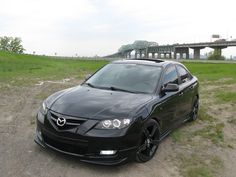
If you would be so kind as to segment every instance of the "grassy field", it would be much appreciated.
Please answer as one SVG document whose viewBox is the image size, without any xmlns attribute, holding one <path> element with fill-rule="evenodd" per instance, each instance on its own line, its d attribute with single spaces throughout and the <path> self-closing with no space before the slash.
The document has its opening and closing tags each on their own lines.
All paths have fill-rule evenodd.
<svg viewBox="0 0 236 177">
<path fill-rule="evenodd" d="M 11 54 L 3 52 L 0 52 L 0 82 L 4 82 L 13 81 L 19 80 L 27 78 L 27 80 L 42 79 L 60 79 L 69 77 L 73 76 L 77 77 L 81 77 L 83 74 L 93 72 L 108 62 L 104 60 L 86 60 L 82 58 L 78 60 L 65 59 L 53 57 L 27 55 Z M 236 64 L 220 63 L 191 63 L 187 62 L 183 64 L 185 64 L 193 74 L 197 76 L 201 81 L 215 81 L 220 79 L 224 79 L 228 83 L 236 81 Z"/>
<path fill-rule="evenodd" d="M 0 52 L 0 82 L 6 82 L 12 85 L 25 85 L 29 84 L 34 83 L 40 80 L 60 80 L 60 79 L 73 77 L 81 79 L 85 74 L 93 72 L 108 62 L 106 61 L 101 61 L 93 60 L 87 61 L 82 58 L 79 60 L 65 59 L 52 57 L 40 56 L 27 55 L 11 54 L 3 52 Z"/>
<path fill-rule="evenodd" d="M 235 163 L 232 153 L 236 155 L 235 149 L 236 147 L 236 138 L 230 135 L 236 133 L 235 127 L 236 123 L 236 63 L 212 63 L 190 62 L 184 62 L 188 69 L 199 78 L 200 84 L 200 98 L 201 104 L 199 118 L 196 122 L 190 123 L 173 132 L 170 137 L 172 144 L 167 144 L 167 146 L 175 150 L 168 152 L 169 156 L 165 158 L 172 158 L 172 165 L 176 167 L 181 176 L 188 177 L 202 177 L 225 176 L 235 176 L 230 174 L 236 171 L 229 166 Z M 81 59 L 77 60 L 67 59 L 57 59 L 53 57 L 26 55 L 19 55 L 0 52 L 0 94 L 4 100 L 5 94 L 8 94 L 8 90 L 15 89 L 21 93 L 21 89 L 26 88 L 29 90 L 34 90 L 35 97 L 31 98 L 33 103 L 36 99 L 40 102 L 51 93 L 66 87 L 69 85 L 49 85 L 44 88 L 39 88 L 35 92 L 35 84 L 41 81 L 56 81 L 68 78 L 73 78 L 79 82 L 87 74 L 95 71 L 109 61 L 87 60 Z M 7 104 L 11 99 L 13 91 L 9 91 L 10 95 L 6 100 Z M 229 152 L 230 156 L 225 158 Z M 27 95 L 26 100 L 27 103 Z"/>
</svg>

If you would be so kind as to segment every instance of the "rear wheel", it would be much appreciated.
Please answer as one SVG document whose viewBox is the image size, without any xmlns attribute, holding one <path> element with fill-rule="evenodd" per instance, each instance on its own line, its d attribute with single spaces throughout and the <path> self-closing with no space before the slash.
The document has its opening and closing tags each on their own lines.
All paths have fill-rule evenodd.
<svg viewBox="0 0 236 177">
<path fill-rule="evenodd" d="M 190 117 L 189 121 L 195 121 L 198 117 L 199 104 L 199 100 L 196 96 L 193 103 L 191 114 L 190 112 Z"/>
<path fill-rule="evenodd" d="M 142 137 L 142 139 L 139 147 L 136 153 L 136 161 L 139 162 L 146 162 L 153 158 L 157 149 L 158 149 L 159 143 L 159 134 L 160 136 L 159 130 L 159 126 L 157 122 L 155 120 L 151 119 L 146 122 L 143 128 Z"/>
</svg>

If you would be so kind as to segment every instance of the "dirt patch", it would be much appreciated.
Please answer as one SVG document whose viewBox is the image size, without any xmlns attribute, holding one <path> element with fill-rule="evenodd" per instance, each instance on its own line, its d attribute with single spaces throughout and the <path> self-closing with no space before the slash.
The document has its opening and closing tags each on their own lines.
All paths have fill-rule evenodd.
<svg viewBox="0 0 236 177">
<path fill-rule="evenodd" d="M 62 81 L 38 81 L 38 83 L 34 85 L 36 85 L 40 86 L 46 83 L 60 84 L 65 84 L 63 83 L 68 82 L 72 79 L 69 78 L 65 78 L 67 79 L 63 79 Z"/>
</svg>

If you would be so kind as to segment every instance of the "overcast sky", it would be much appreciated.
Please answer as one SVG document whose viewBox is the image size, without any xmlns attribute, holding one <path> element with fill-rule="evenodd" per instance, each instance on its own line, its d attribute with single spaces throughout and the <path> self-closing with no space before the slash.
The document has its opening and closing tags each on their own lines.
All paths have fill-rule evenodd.
<svg viewBox="0 0 236 177">
<path fill-rule="evenodd" d="M 64 55 L 71 56 L 77 53 L 81 56 L 105 55 L 114 53 L 123 44 L 131 43 L 135 40 L 146 40 L 158 42 L 160 44 L 184 43 L 210 41 L 212 34 L 219 34 L 224 38 L 236 38 L 236 19 L 235 10 L 236 4 L 235 0 L 213 0 L 215 1 L 207 0 L 163 0 L 95 0 L 0 0 L 0 36 L 8 36 L 21 37 L 27 53 L 31 53 L 35 50 L 37 54 L 43 54 L 52 55 L 56 52 L 60 55 Z M 227 55 L 231 54 L 236 55 L 235 48 L 224 50 Z"/>
</svg>

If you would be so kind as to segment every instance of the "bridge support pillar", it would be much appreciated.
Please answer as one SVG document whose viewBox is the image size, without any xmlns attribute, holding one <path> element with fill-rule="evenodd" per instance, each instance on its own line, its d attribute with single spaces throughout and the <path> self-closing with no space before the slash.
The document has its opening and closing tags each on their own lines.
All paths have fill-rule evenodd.
<svg viewBox="0 0 236 177">
<path fill-rule="evenodd" d="M 127 57 L 128 59 L 128 52 L 127 52 L 124 54 L 126 59 Z"/>
<path fill-rule="evenodd" d="M 155 54 L 156 53 L 152 52 L 152 58 L 155 58 Z"/>
<path fill-rule="evenodd" d="M 146 55 L 143 57 L 148 58 L 149 58 L 149 52 L 147 47 L 144 51 L 144 55 Z"/>
<path fill-rule="evenodd" d="M 199 48 L 195 48 L 194 51 L 194 57 L 193 55 L 194 59 L 200 59 L 200 49 Z"/>
<path fill-rule="evenodd" d="M 189 49 L 186 53 L 186 59 L 189 59 Z"/>
<path fill-rule="evenodd" d="M 194 51 L 193 58 L 196 59 L 200 59 L 200 50 L 206 48 L 204 47 L 192 47 L 192 48 Z"/>
<path fill-rule="evenodd" d="M 161 59 L 161 53 L 158 53 L 158 58 Z"/>
<path fill-rule="evenodd" d="M 172 53 L 169 53 L 169 59 L 172 59 Z"/>
<path fill-rule="evenodd" d="M 212 47 L 214 50 L 214 54 L 220 56 L 222 55 L 222 49 L 227 48 L 227 46 L 220 46 L 218 47 Z"/>
<path fill-rule="evenodd" d="M 166 60 L 167 56 L 166 58 L 166 53 L 164 53 L 164 57 Z"/>
<path fill-rule="evenodd" d="M 177 59 L 177 54 L 178 53 L 174 52 L 174 59 Z"/>
<path fill-rule="evenodd" d="M 174 51 L 174 58 L 177 59 L 177 55 L 179 52 L 180 56 L 180 59 L 183 59 L 183 54 L 187 55 L 186 56 L 186 59 L 190 58 L 189 57 L 189 48 L 187 47 L 177 47 L 179 48 L 176 47 Z"/>
<path fill-rule="evenodd" d="M 131 52 L 129 52 L 128 55 L 129 58 L 131 58 Z"/>
</svg>

